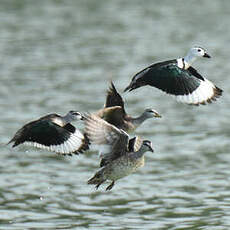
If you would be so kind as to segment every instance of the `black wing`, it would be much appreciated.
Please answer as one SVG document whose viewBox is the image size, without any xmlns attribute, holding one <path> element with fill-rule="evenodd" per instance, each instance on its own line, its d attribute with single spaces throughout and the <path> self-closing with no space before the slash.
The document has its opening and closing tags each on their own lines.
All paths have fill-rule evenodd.
<svg viewBox="0 0 230 230">
<path fill-rule="evenodd" d="M 155 87 L 162 90 L 169 94 L 176 95 L 187 95 L 191 93 L 197 89 L 199 87 L 200 83 L 200 79 L 193 75 L 193 73 L 187 70 L 182 69 L 178 67 L 176 62 L 174 61 L 167 61 L 169 62 L 158 63 L 149 67 L 144 70 L 144 72 L 141 72 L 135 76 L 136 84 L 140 83 L 141 85 L 144 82 L 148 85 Z"/>
<path fill-rule="evenodd" d="M 18 130 L 13 138 L 10 142 L 14 142 L 13 147 L 14 147 L 25 142 L 34 142 L 47 146 L 53 145 L 57 145 L 62 143 L 68 139 L 70 135 L 70 133 L 67 129 L 63 129 L 63 128 L 49 121 L 45 120 L 40 120 L 38 121 L 34 121 L 29 123 L 25 125 L 20 129 Z"/>
<path fill-rule="evenodd" d="M 149 85 L 157 88 L 171 95 L 174 95 L 179 102 L 196 105 L 210 103 L 215 100 L 222 95 L 222 90 L 209 81 L 203 77 L 192 67 L 185 69 L 180 68 L 177 64 L 177 60 L 172 60 L 151 65 L 138 73 L 134 76 L 129 86 L 124 91 L 131 91 L 135 89 L 145 85 Z"/>
<path fill-rule="evenodd" d="M 194 76 L 199 79 L 203 81 L 205 80 L 204 77 L 203 77 L 198 73 L 196 69 L 191 66 L 187 69 L 193 76 Z"/>
<path fill-rule="evenodd" d="M 48 120 L 44 120 L 40 120 L 34 121 L 27 124 L 17 131 L 15 135 L 9 143 L 14 142 L 13 147 L 24 143 L 32 145 L 36 147 L 45 149 L 56 152 L 61 154 L 65 154 L 78 153 L 84 150 L 88 149 L 88 143 L 84 136 L 73 126 L 70 123 L 63 127 L 61 127 L 54 123 Z"/>
</svg>

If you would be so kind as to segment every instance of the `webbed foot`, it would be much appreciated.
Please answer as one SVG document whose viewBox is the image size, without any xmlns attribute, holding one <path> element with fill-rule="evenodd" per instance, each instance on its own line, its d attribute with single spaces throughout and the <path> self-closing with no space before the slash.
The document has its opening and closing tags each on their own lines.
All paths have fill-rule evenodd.
<svg viewBox="0 0 230 230">
<path fill-rule="evenodd" d="M 99 186 L 106 181 L 104 180 L 100 182 L 95 186 L 96 191 L 97 189 L 98 191 Z"/>
<path fill-rule="evenodd" d="M 115 183 L 115 181 L 111 181 L 113 182 L 106 188 L 106 191 L 111 190 L 113 187 Z"/>
</svg>

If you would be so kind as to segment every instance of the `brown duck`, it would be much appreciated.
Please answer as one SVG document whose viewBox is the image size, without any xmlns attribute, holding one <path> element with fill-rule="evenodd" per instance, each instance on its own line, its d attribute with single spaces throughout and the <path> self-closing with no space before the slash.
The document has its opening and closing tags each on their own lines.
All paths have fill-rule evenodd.
<svg viewBox="0 0 230 230">
<path fill-rule="evenodd" d="M 153 117 L 158 118 L 162 117 L 161 116 L 158 112 L 150 108 L 146 109 L 145 110 L 140 116 L 136 117 L 132 117 L 126 113 L 124 106 L 124 102 L 121 96 L 117 91 L 113 83 L 114 82 L 111 82 L 111 86 L 107 92 L 106 102 L 104 108 L 95 113 L 96 115 L 105 120 L 111 124 L 116 126 L 117 128 L 122 129 L 127 132 L 132 132 L 137 128 L 146 120 Z"/>
<path fill-rule="evenodd" d="M 108 180 L 112 181 L 110 185 L 105 190 L 111 190 L 114 185 L 116 180 L 120 179 L 134 172 L 140 167 L 144 166 L 144 153 L 148 151 L 153 152 L 152 145 L 150 141 L 146 140 L 142 141 L 139 137 L 135 137 L 129 140 L 129 135 L 123 130 L 118 128 L 95 115 L 85 115 L 85 131 L 90 141 L 94 144 L 101 146 L 106 146 L 108 151 L 102 157 L 100 165 L 102 167 L 92 178 L 88 180 L 88 184 L 95 184 L 97 190 L 100 185 Z"/>
</svg>

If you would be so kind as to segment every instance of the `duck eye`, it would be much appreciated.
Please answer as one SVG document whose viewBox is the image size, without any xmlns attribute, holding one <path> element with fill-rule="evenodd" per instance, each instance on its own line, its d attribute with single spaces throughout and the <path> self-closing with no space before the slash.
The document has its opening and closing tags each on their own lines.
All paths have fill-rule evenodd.
<svg viewBox="0 0 230 230">
<path fill-rule="evenodd" d="M 201 52 L 201 49 L 198 49 L 198 52 Z"/>
</svg>

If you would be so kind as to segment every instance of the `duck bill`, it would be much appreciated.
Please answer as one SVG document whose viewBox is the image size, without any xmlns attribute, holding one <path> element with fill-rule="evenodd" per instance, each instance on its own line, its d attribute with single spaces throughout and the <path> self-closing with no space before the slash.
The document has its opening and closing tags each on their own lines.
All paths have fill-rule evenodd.
<svg viewBox="0 0 230 230">
<path fill-rule="evenodd" d="M 211 58 L 211 56 L 209 54 L 205 53 L 203 57 L 207 58 Z"/>
<path fill-rule="evenodd" d="M 149 149 L 149 151 L 153 153 L 154 151 L 153 147 L 151 146 Z"/>
<path fill-rule="evenodd" d="M 157 118 L 161 118 L 162 116 L 158 113 L 155 112 L 154 116 Z"/>
</svg>

